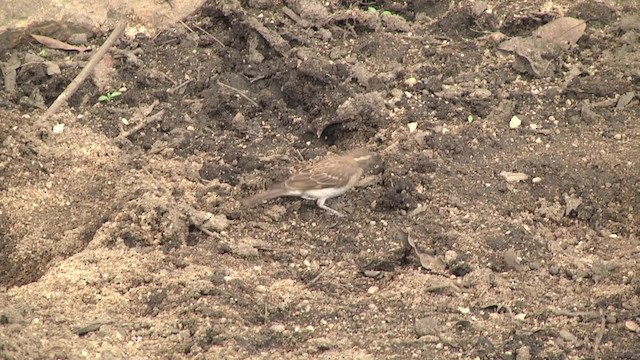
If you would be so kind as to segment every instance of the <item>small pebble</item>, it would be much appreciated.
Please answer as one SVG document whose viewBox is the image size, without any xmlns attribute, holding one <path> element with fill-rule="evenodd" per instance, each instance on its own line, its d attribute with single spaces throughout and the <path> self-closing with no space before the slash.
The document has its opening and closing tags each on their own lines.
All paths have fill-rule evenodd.
<svg viewBox="0 0 640 360">
<path fill-rule="evenodd" d="M 375 294 L 377 291 L 378 293 L 379 287 L 377 286 L 373 286 L 369 288 L 367 292 L 370 294 Z"/>
<path fill-rule="evenodd" d="M 79 45 L 86 44 L 88 41 L 88 34 L 84 33 L 77 33 L 70 35 L 68 39 L 67 38 L 67 43 L 71 44 L 72 45 Z"/>
<path fill-rule="evenodd" d="M 52 132 L 55 134 L 59 134 L 63 132 L 65 124 L 57 124 L 53 126 Z"/>
<path fill-rule="evenodd" d="M 439 331 L 439 325 L 437 319 L 430 317 L 426 317 L 424 318 L 415 319 L 415 325 L 414 323 L 416 334 L 419 338 L 420 337 L 428 335 L 433 335 Z"/>
<path fill-rule="evenodd" d="M 639 332 L 640 328 L 640 326 L 636 322 L 631 320 L 627 320 L 626 322 L 625 320 L 625 326 L 627 329 L 628 330 L 634 332 Z"/>
<path fill-rule="evenodd" d="M 404 84 L 408 86 L 413 86 L 417 83 L 417 79 L 413 77 L 411 77 L 404 80 Z"/>
<path fill-rule="evenodd" d="M 563 329 L 559 331 L 558 334 L 561 338 L 569 342 L 577 342 L 578 340 L 578 339 L 575 335 L 568 331 L 564 329 Z"/>
<path fill-rule="evenodd" d="M 531 358 L 530 351 L 529 347 L 525 346 L 523 346 L 516 351 L 516 360 L 530 360 Z"/>
<path fill-rule="evenodd" d="M 517 116 L 513 116 L 510 121 L 509 126 L 512 129 L 516 129 L 520 127 L 522 123 L 522 122 Z"/>
<path fill-rule="evenodd" d="M 445 252 L 444 260 L 446 264 L 451 264 L 456 261 L 456 260 L 458 256 L 457 252 L 452 250 L 449 250 Z"/>
</svg>

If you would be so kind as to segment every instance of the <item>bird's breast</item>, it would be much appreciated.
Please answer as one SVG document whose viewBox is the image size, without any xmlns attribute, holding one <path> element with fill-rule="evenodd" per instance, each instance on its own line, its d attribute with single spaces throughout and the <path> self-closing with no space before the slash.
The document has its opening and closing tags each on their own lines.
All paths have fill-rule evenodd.
<svg viewBox="0 0 640 360">
<path fill-rule="evenodd" d="M 319 199 L 323 198 L 327 199 L 339 196 L 345 193 L 349 189 L 348 185 L 344 187 L 331 188 L 317 189 L 309 190 L 305 190 L 302 195 L 311 199 Z"/>
</svg>

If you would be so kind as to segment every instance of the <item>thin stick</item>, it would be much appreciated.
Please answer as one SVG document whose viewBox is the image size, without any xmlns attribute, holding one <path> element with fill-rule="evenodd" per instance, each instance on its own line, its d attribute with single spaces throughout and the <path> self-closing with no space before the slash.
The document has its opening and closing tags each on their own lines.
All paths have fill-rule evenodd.
<svg viewBox="0 0 640 360">
<path fill-rule="evenodd" d="M 201 27 L 196 24 L 193 24 L 194 27 L 208 35 L 222 47 L 224 48 L 226 46 L 222 42 L 210 33 Z"/>
<path fill-rule="evenodd" d="M 181 20 L 179 20 L 180 23 L 190 31 L 190 32 L 195 33 L 188 25 Z"/>
<path fill-rule="evenodd" d="M 167 90 L 167 93 L 172 94 L 184 87 L 193 81 L 193 79 L 188 79 L 186 81 Z"/>
<path fill-rule="evenodd" d="M 217 84 L 221 86 L 225 87 L 236 92 L 236 93 L 250 102 L 255 106 L 258 107 L 260 106 L 253 100 L 247 96 L 241 91 L 229 85 L 223 83 L 219 81 L 217 81 Z"/>
<path fill-rule="evenodd" d="M 58 97 L 42 116 L 45 120 L 57 112 L 62 105 L 73 95 L 82 83 L 88 76 L 103 57 L 120 36 L 126 27 L 126 21 L 121 21 L 116 26 L 112 33 L 98 50 L 98 51 L 94 53 L 90 60 L 80 73 L 76 77 Z"/>
<path fill-rule="evenodd" d="M 307 286 L 310 286 L 320 279 L 321 277 L 330 271 L 334 268 L 334 264 L 331 264 L 325 268 L 318 273 L 314 278 L 307 283 Z"/>
<path fill-rule="evenodd" d="M 603 312 L 604 311 L 600 310 L 601 321 L 599 330 L 596 336 L 594 343 L 593 354 L 593 358 L 597 360 L 599 359 L 598 355 L 599 347 L 601 343 L 604 333 L 606 329 L 606 317 Z"/>
<path fill-rule="evenodd" d="M 164 114 L 165 110 L 160 110 L 159 112 L 146 118 L 141 122 L 129 130 L 124 132 L 120 134 L 117 138 L 126 138 L 133 134 L 137 132 L 146 126 L 160 119 L 161 119 Z"/>
</svg>

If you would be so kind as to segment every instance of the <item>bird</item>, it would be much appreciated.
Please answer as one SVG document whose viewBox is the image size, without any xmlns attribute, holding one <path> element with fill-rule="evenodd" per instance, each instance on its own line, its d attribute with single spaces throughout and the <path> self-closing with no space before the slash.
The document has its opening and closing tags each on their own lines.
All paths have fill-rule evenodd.
<svg viewBox="0 0 640 360">
<path fill-rule="evenodd" d="M 285 181 L 272 186 L 265 191 L 252 196 L 243 201 L 245 206 L 250 207 L 266 200 L 284 196 L 293 196 L 300 197 L 306 200 L 315 200 L 318 207 L 340 217 L 345 215 L 325 205 L 326 200 L 342 195 L 356 185 L 364 173 L 373 165 L 377 155 L 365 148 L 357 148 L 339 156 L 327 158 L 316 163 L 291 176 Z"/>
</svg>

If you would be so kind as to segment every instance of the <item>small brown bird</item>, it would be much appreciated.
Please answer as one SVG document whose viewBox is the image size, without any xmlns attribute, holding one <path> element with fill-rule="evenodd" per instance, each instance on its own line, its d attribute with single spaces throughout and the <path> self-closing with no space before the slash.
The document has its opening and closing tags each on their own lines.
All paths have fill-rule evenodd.
<svg viewBox="0 0 640 360">
<path fill-rule="evenodd" d="M 252 206 L 262 201 L 284 196 L 296 196 L 308 200 L 316 200 L 319 207 L 338 216 L 343 216 L 343 214 L 325 205 L 326 200 L 343 194 L 356 185 L 361 177 L 374 163 L 375 154 L 365 149 L 355 149 L 341 156 L 325 159 L 313 165 L 290 177 L 285 181 L 274 186 L 263 192 L 244 200 L 245 206 Z"/>
</svg>

